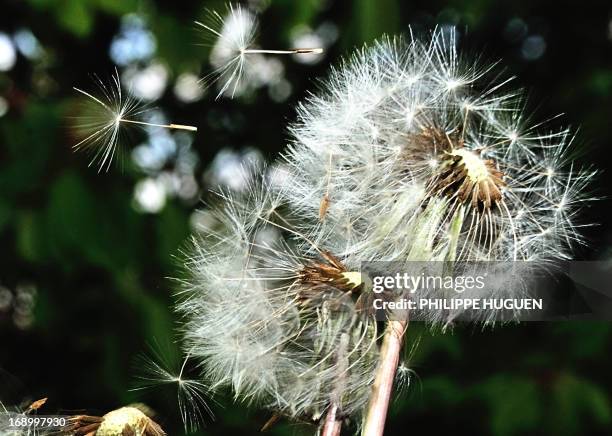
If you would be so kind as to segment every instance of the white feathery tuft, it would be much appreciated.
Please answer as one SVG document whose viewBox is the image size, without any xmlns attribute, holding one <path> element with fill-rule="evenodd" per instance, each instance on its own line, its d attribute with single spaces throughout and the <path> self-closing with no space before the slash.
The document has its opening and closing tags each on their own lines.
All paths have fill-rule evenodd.
<svg viewBox="0 0 612 436">
<path fill-rule="evenodd" d="M 205 31 L 206 39 L 212 39 L 212 50 L 209 58 L 214 70 L 201 80 L 208 85 L 218 81 L 220 84 L 217 98 L 227 95 L 233 98 L 238 90 L 242 88 L 246 82 L 257 81 L 257 67 L 263 64 L 263 55 L 320 54 L 324 50 L 320 48 L 300 48 L 284 50 L 270 50 L 257 48 L 255 44 L 258 27 L 258 22 L 255 14 L 238 4 L 227 3 L 227 11 L 224 16 L 213 10 L 208 10 L 204 21 L 194 22 Z"/>
<path fill-rule="evenodd" d="M 148 109 L 142 102 L 123 90 L 118 71 L 115 69 L 115 74 L 111 76 L 110 82 L 106 83 L 95 75 L 94 79 L 99 95 L 75 87 L 74 90 L 85 97 L 81 115 L 75 118 L 75 129 L 80 141 L 72 147 L 77 151 L 84 150 L 93 153 L 89 166 L 98 163 L 99 171 L 108 171 L 121 145 L 122 139 L 129 127 L 154 127 L 192 131 L 197 131 L 197 127 L 179 124 L 159 124 L 147 122 L 143 118 Z"/>
<path fill-rule="evenodd" d="M 191 356 L 203 363 L 204 376 L 213 389 L 230 386 L 239 400 L 262 404 L 273 410 L 294 418 L 318 421 L 332 404 L 341 405 L 341 410 L 350 415 L 360 413 L 367 401 L 376 364 L 378 334 L 375 321 L 360 314 L 359 285 L 348 272 L 356 266 L 353 259 L 345 259 L 341 262 L 330 253 L 320 250 L 313 241 L 301 234 L 281 214 L 285 199 L 263 181 L 253 185 L 249 193 L 239 197 L 221 194 L 223 207 L 215 211 L 222 230 L 209 234 L 206 239 L 194 238 L 191 256 L 187 264 L 190 271 L 178 309 L 185 317 L 184 337 Z"/>
<path fill-rule="evenodd" d="M 571 257 L 572 248 L 582 241 L 577 213 L 591 198 L 587 189 L 596 172 L 572 165 L 566 156 L 572 138 L 567 130 L 542 132 L 544 125 L 529 126 L 520 92 L 505 89 L 509 80 L 495 77 L 493 66 L 482 67 L 460 57 L 456 49 L 455 33 L 436 30 L 429 41 L 416 39 L 383 38 L 370 47 L 361 49 L 335 69 L 322 85 L 323 92 L 310 96 L 298 109 L 298 121 L 290 127 L 294 140 L 285 156 L 293 186 L 286 192 L 293 212 L 303 218 L 301 230 L 326 249 L 340 256 L 359 256 L 362 260 L 415 261 L 440 260 L 473 261 L 537 261 L 542 263 Z M 417 235 L 426 233 L 429 245 L 423 248 Z M 523 286 L 508 286 L 516 296 Z"/>
</svg>

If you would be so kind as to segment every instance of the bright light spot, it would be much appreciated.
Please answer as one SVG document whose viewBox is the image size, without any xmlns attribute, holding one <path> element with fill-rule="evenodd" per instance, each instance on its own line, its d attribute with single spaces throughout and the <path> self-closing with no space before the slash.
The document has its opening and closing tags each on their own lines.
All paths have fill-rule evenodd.
<svg viewBox="0 0 612 436">
<path fill-rule="evenodd" d="M 204 95 L 204 88 L 201 86 L 199 77 L 191 73 L 183 73 L 177 78 L 174 90 L 176 97 L 183 102 L 190 103 L 200 100 Z"/>
<path fill-rule="evenodd" d="M 510 141 L 515 142 L 518 138 L 518 134 L 515 132 L 511 132 L 510 134 L 509 132 L 508 138 Z"/>
<path fill-rule="evenodd" d="M 460 81 L 456 79 L 451 79 L 447 81 L 445 85 L 447 90 L 449 90 L 450 91 L 455 89 L 461 85 L 461 81 Z"/>
<path fill-rule="evenodd" d="M 219 225 L 219 221 L 216 217 L 214 213 L 206 209 L 201 210 L 197 210 L 193 212 L 190 218 L 190 226 L 194 231 L 209 232 Z"/>
<path fill-rule="evenodd" d="M 323 42 L 323 48 L 327 48 L 337 40 L 339 35 L 339 31 L 338 26 L 334 23 L 330 21 L 325 21 L 316 29 L 316 33 L 319 35 Z"/>
<path fill-rule="evenodd" d="M 438 162 L 437 159 L 433 158 L 431 159 L 430 159 L 428 163 L 431 168 L 436 168 L 438 166 Z"/>
<path fill-rule="evenodd" d="M 268 58 L 261 56 L 249 57 L 252 61 L 253 75 L 253 79 L 257 82 L 260 87 L 266 85 L 277 83 L 281 80 L 284 74 L 284 67 L 280 59 L 272 57 Z"/>
<path fill-rule="evenodd" d="M 144 22 L 142 18 L 134 14 L 129 14 L 122 18 L 121 28 L 118 34 L 114 38 L 111 44 L 110 51 L 110 56 L 116 64 L 124 66 L 132 63 L 149 59 L 155 53 L 156 47 L 156 40 L 153 34 L 147 30 Z"/>
<path fill-rule="evenodd" d="M 136 186 L 135 185 L 134 198 L 138 209 L 144 212 L 151 213 L 157 213 L 164 208 L 166 201 L 166 191 L 163 183 L 160 182 L 155 179 L 148 178 L 138 182 Z"/>
<path fill-rule="evenodd" d="M 322 48 L 325 44 L 324 40 L 317 34 L 309 32 L 310 33 L 304 33 L 294 38 L 292 42 L 293 47 L 300 48 Z M 297 62 L 305 64 L 315 64 L 321 61 L 324 57 L 320 54 L 302 54 L 294 54 L 293 57 Z"/>
<path fill-rule="evenodd" d="M 541 57 L 544 53 L 546 49 L 546 43 L 543 37 L 539 35 L 533 35 L 526 38 L 523 42 L 521 49 L 522 56 L 527 60 L 531 61 L 536 60 Z"/>
<path fill-rule="evenodd" d="M 132 151 L 132 158 L 139 167 L 146 171 L 158 171 L 162 169 L 170 159 L 176 155 L 177 145 L 174 137 L 165 130 L 160 130 L 158 133 L 150 135 L 149 142 L 138 146 Z"/>
<path fill-rule="evenodd" d="M 558 203 L 557 208 L 557 210 L 560 211 L 564 209 L 566 205 L 566 199 L 564 198 Z"/>
<path fill-rule="evenodd" d="M 421 78 L 417 75 L 415 75 L 407 78 L 406 81 L 408 85 L 412 85 L 416 83 Z"/>
<path fill-rule="evenodd" d="M 5 98 L 1 97 L 0 98 L 0 117 L 4 116 L 8 111 L 9 107 L 9 103 L 8 102 Z"/>
<path fill-rule="evenodd" d="M 11 40 L 6 33 L 0 33 L 0 71 L 7 71 L 11 69 L 15 65 L 16 59 L 16 52 L 13 44 Z"/>
<path fill-rule="evenodd" d="M 509 20 L 504 30 L 504 37 L 509 41 L 514 43 L 518 42 L 523 39 L 526 35 L 528 31 L 527 24 L 520 18 L 516 17 Z"/>
<path fill-rule="evenodd" d="M 552 177 L 555 175 L 555 172 L 553 168 L 549 167 L 546 172 L 547 177 L 551 178 Z"/>
<path fill-rule="evenodd" d="M 276 102 L 282 102 L 286 100 L 291 95 L 292 91 L 292 86 L 290 82 L 283 78 L 276 83 L 272 84 L 269 88 L 268 92 L 270 96 L 270 98 Z"/>
<path fill-rule="evenodd" d="M 210 185 L 215 186 L 219 185 L 226 186 L 235 191 L 244 191 L 248 186 L 252 172 L 251 170 L 260 166 L 263 162 L 263 157 L 257 149 L 248 149 L 239 153 L 228 149 L 223 149 L 218 152 L 210 166 L 206 171 L 204 176 L 206 180 Z"/>
<path fill-rule="evenodd" d="M 185 200 L 190 200 L 195 198 L 199 191 L 199 186 L 195 178 L 191 175 L 186 175 L 179 178 L 179 186 L 177 192 L 179 197 Z"/>
<path fill-rule="evenodd" d="M 166 87 L 168 78 L 168 72 L 166 67 L 159 63 L 153 63 L 143 69 L 139 70 L 135 68 L 131 68 L 126 70 L 123 77 L 133 95 L 141 99 L 151 101 L 155 100 L 161 97 Z"/>
<path fill-rule="evenodd" d="M 11 307 L 13 300 L 13 296 L 11 291 L 7 288 L 0 286 L 0 312 L 5 311 L 7 311 Z"/>
<path fill-rule="evenodd" d="M 415 113 L 414 109 L 408 109 L 406 112 L 405 118 L 407 123 L 408 124 L 410 125 L 412 123 L 414 119 Z"/>
<path fill-rule="evenodd" d="M 469 111 L 473 111 L 475 108 L 475 106 L 471 104 L 472 103 L 465 101 L 467 102 L 463 102 L 462 106 L 464 110 Z"/>
<path fill-rule="evenodd" d="M 28 58 L 33 60 L 38 59 L 44 54 L 44 52 L 39 42 L 32 32 L 28 29 L 19 29 L 13 36 L 13 40 L 19 51 L 22 55 Z"/>
</svg>

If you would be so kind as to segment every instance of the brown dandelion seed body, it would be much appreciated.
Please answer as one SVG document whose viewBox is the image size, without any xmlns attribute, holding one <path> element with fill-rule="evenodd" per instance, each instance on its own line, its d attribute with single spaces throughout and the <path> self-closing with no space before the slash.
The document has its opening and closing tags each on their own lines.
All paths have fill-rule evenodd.
<svg viewBox="0 0 612 436">
<path fill-rule="evenodd" d="M 27 413 L 38 410 L 39 409 L 45 404 L 48 399 L 49 398 L 44 398 L 37 400 L 30 404 L 30 405 L 25 412 L 26 413 Z"/>
<path fill-rule="evenodd" d="M 360 273 L 348 270 L 340 260 L 329 252 L 322 253 L 324 260 L 314 260 L 302 268 L 298 279 L 301 284 L 305 285 L 300 292 L 299 298 L 303 306 L 308 306 L 322 298 L 330 297 L 333 299 L 346 295 L 350 295 L 358 291 L 361 287 L 361 282 Z"/>
<path fill-rule="evenodd" d="M 456 196 L 460 202 L 470 204 L 475 208 L 489 209 L 498 202 L 502 200 L 502 189 L 505 184 L 502 171 L 498 170 L 494 161 L 490 159 L 484 159 L 475 152 L 462 148 L 457 148 L 449 152 L 445 152 L 442 167 L 433 190 L 452 196 Z"/>
<path fill-rule="evenodd" d="M 460 131 L 446 132 L 442 128 L 426 127 L 414 139 L 414 145 L 423 155 L 437 156 L 435 160 L 441 163 L 431 184 L 433 193 L 456 197 L 461 203 L 470 204 L 473 208 L 485 210 L 490 209 L 502 200 L 502 190 L 505 185 L 503 172 L 499 170 L 495 161 L 491 159 L 483 159 L 478 150 L 470 150 L 465 147 L 463 136 Z"/>
<path fill-rule="evenodd" d="M 321 200 L 319 210 L 319 220 L 322 221 L 325 219 L 328 210 L 330 205 L 330 199 L 328 194 L 325 194 Z"/>
</svg>

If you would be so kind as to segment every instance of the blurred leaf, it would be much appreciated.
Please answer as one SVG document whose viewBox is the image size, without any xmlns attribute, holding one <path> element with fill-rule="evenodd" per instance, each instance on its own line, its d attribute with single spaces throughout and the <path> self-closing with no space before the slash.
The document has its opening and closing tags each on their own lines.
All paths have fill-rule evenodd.
<svg viewBox="0 0 612 436">
<path fill-rule="evenodd" d="M 603 70 L 591 72 L 591 76 L 587 83 L 592 92 L 597 95 L 601 97 L 608 96 L 612 93 L 612 71 Z"/>
<path fill-rule="evenodd" d="M 397 0 L 379 0 L 375 1 L 367 0 L 355 0 L 353 9 L 355 16 L 353 22 L 353 31 L 358 42 L 364 43 L 368 43 L 385 34 L 392 35 L 399 32 L 400 28 L 399 13 L 399 5 Z"/>
<path fill-rule="evenodd" d="M 188 218 L 184 211 L 180 209 L 173 203 L 169 203 L 158 216 L 157 225 L 158 256 L 169 271 L 175 270 L 176 262 L 173 257 L 178 254 L 178 250 L 185 242 L 189 234 Z"/>
<path fill-rule="evenodd" d="M 115 0 L 94 0 L 100 10 L 117 15 L 123 15 L 131 12 L 135 12 L 138 7 L 138 0 L 123 0 L 119 1 Z"/>
<path fill-rule="evenodd" d="M 55 10 L 58 21 L 65 29 L 80 37 L 88 35 L 92 29 L 93 21 L 93 11 L 90 10 L 88 6 L 88 2 L 84 0 L 64 0 Z"/>
<path fill-rule="evenodd" d="M 68 172 L 60 176 L 51 186 L 46 216 L 46 237 L 51 251 L 64 267 L 79 263 L 86 259 L 102 265 L 107 265 L 109 261 L 103 248 L 104 240 L 101 228 L 104 215 L 95 199 L 95 195 L 86 187 L 82 180 L 76 173 Z"/>
<path fill-rule="evenodd" d="M 567 344 L 567 350 L 576 358 L 584 358 L 597 356 L 598 352 L 606 347 L 609 342 L 612 331 L 612 325 L 607 322 L 593 322 L 584 321 L 580 322 L 568 322 L 555 325 L 556 334 Z"/>
<path fill-rule="evenodd" d="M 558 378 L 554 386 L 554 394 L 550 412 L 553 418 L 549 421 L 555 434 L 576 434 L 586 421 L 593 421 L 599 424 L 607 424 L 611 423 L 612 413 L 610 403 L 606 393 L 602 389 L 585 379 L 579 379 L 572 375 L 565 373 Z"/>
<path fill-rule="evenodd" d="M 25 211 L 17 214 L 16 221 L 16 246 L 18 254 L 25 260 L 29 262 L 39 262 L 46 258 L 48 254 L 44 243 L 43 222 L 39 214 L 29 211 Z"/>
<path fill-rule="evenodd" d="M 531 380 L 510 374 L 501 374 L 492 377 L 480 385 L 474 388 L 475 393 L 482 396 L 491 412 L 491 433 L 500 436 L 519 434 L 535 430 L 541 415 L 540 398 L 536 385 Z"/>
<path fill-rule="evenodd" d="M 56 105 L 39 103 L 32 100 L 26 107 L 21 119 L 16 120 L 4 118 L 0 124 L 0 136 L 3 140 L 8 156 L 8 161 L 0 173 L 0 196 L 11 196 L 39 188 L 51 150 L 57 145 L 58 128 L 61 124 L 60 111 Z"/>
</svg>

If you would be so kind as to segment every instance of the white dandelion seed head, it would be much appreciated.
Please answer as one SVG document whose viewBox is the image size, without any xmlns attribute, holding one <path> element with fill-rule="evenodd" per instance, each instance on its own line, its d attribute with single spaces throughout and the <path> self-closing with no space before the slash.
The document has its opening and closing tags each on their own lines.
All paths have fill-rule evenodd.
<svg viewBox="0 0 612 436">
<path fill-rule="evenodd" d="M 302 235 L 281 213 L 285 206 L 284 196 L 270 186 L 265 175 L 262 180 L 252 184 L 249 191 L 240 195 L 220 193 L 223 206 L 215 211 L 217 221 L 223 223 L 219 230 L 193 240 L 191 254 L 187 264 L 191 276 L 186 281 L 177 310 L 186 317 L 183 329 L 184 338 L 191 357 L 202 362 L 204 378 L 212 389 L 231 388 L 237 400 L 256 403 L 293 418 L 318 420 L 334 401 L 346 415 L 356 415 L 366 406 L 377 362 L 378 351 L 376 322 L 359 314 L 360 301 L 355 290 L 359 285 L 349 271 L 356 266 L 353 259 L 338 259 L 330 253 L 318 249 L 315 242 Z"/>
<path fill-rule="evenodd" d="M 570 258 L 573 246 L 583 242 L 577 212 L 590 199 L 587 188 L 595 172 L 578 168 L 566 156 L 572 139 L 568 131 L 543 131 L 544 125 L 529 126 L 520 92 L 505 89 L 509 80 L 501 80 L 493 74 L 494 66 L 480 66 L 471 59 L 462 59 L 457 50 L 455 33 L 438 30 L 428 39 L 383 38 L 370 47 L 362 49 L 335 68 L 323 83 L 322 92 L 310 96 L 298 107 L 298 120 L 290 127 L 294 140 L 285 156 L 286 165 L 292 170 L 292 188 L 286 191 L 292 209 L 304 217 L 303 233 L 317 236 L 322 246 L 340 256 L 358 255 L 365 261 L 380 260 L 535 261 L 544 262 Z M 507 287 L 520 292 L 521 285 Z"/>
<path fill-rule="evenodd" d="M 359 417 L 367 403 L 379 358 L 377 322 L 363 313 L 371 296 L 355 277 L 363 261 L 550 261 L 571 256 L 571 246 L 581 241 L 577 213 L 586 200 L 593 172 L 579 169 L 566 156 L 572 139 L 568 132 L 542 132 L 542 126 L 528 126 L 519 92 L 503 91 L 507 81 L 488 80 L 492 67 L 480 67 L 458 55 L 453 31 L 435 32 L 429 41 L 384 38 L 371 47 L 360 50 L 332 71 L 321 93 L 311 95 L 298 109 L 298 120 L 291 128 L 294 139 L 280 167 L 258 169 L 259 177 L 245 177 L 249 184 L 238 193 L 218 193 L 223 207 L 213 209 L 215 229 L 194 238 L 178 311 L 185 317 L 183 332 L 188 353 L 201 364 L 205 379 L 212 389 L 231 388 L 238 400 L 254 402 L 294 418 L 318 420 L 334 405 L 346 416 Z M 493 291 L 498 295 L 523 293 L 523 275 L 503 271 L 503 285 Z M 455 318 L 436 311 L 428 315 L 433 325 L 447 325 Z M 409 382 L 410 369 L 400 366 L 398 384 Z"/>
</svg>

